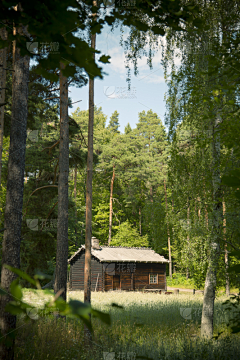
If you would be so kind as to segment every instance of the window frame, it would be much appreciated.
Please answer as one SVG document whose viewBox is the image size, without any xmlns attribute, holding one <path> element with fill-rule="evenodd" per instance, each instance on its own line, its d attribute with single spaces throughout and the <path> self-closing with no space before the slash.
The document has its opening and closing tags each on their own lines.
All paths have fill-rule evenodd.
<svg viewBox="0 0 240 360">
<path fill-rule="evenodd" d="M 149 284 L 153 285 L 154 283 L 155 285 L 158 284 L 158 274 L 149 273 Z M 151 275 L 154 276 L 156 276 L 157 281 L 155 282 L 151 282 Z"/>
</svg>

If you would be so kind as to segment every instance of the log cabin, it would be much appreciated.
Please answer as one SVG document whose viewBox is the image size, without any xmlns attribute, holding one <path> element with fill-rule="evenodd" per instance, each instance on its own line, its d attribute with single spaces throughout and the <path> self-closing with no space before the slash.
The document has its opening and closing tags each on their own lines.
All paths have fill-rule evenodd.
<svg viewBox="0 0 240 360">
<path fill-rule="evenodd" d="M 166 265 L 169 261 L 162 256 L 158 254 L 150 248 L 146 248 L 106 246 L 99 246 L 99 240 L 93 236 L 91 250 L 91 291 L 98 291 L 125 290 L 129 291 L 149 289 L 156 290 L 167 290 L 166 277 Z M 70 290 L 84 290 L 84 275 L 85 253 L 85 247 L 83 244 L 71 257 L 68 261 L 70 265 L 69 284 Z"/>
</svg>

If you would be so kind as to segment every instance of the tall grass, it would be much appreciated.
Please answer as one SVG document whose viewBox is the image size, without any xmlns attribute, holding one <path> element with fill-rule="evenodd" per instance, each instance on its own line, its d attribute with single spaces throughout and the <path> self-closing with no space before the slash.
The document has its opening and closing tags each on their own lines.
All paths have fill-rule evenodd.
<svg viewBox="0 0 240 360">
<path fill-rule="evenodd" d="M 149 294 L 138 292 L 113 292 L 103 293 L 92 293 L 92 306 L 99 310 L 110 312 L 112 319 L 112 326 L 101 323 L 99 319 L 93 318 L 94 333 L 91 352 L 85 353 L 83 343 L 83 324 L 76 320 L 67 318 L 66 323 L 62 319 L 58 320 L 51 316 L 24 324 L 23 319 L 18 319 L 19 332 L 16 343 L 16 359 L 70 359 L 92 359 L 100 360 L 104 358 L 104 353 L 113 353 L 106 356 L 106 360 L 115 359 L 135 359 L 139 356 L 144 356 L 149 358 L 169 360 L 176 359 L 213 359 L 240 360 L 240 336 L 230 334 L 225 324 L 229 315 L 222 306 L 223 297 L 216 300 L 214 324 L 215 328 L 214 336 L 223 331 L 218 340 L 204 341 L 200 340 L 200 330 L 202 295 L 169 295 Z M 46 297 L 43 291 L 35 291 L 35 293 L 24 292 L 25 299 L 40 307 Z M 69 292 L 68 299 L 77 299 L 83 301 L 83 292 Z M 111 303 L 116 303 L 123 306 L 124 310 L 114 307 L 110 307 Z"/>
</svg>

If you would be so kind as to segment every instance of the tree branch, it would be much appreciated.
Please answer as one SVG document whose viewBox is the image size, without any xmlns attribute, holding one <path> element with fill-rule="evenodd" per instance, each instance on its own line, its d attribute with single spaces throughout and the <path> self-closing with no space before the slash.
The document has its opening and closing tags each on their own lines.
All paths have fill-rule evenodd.
<svg viewBox="0 0 240 360">
<path fill-rule="evenodd" d="M 27 211 L 27 207 L 30 200 L 30 197 L 37 191 L 44 188 L 53 187 L 58 188 L 58 186 L 56 185 L 45 185 L 47 186 L 43 186 L 34 190 L 30 195 L 28 201 L 26 205 L 26 211 L 24 215 L 23 216 L 23 217 L 26 216 Z"/>
</svg>

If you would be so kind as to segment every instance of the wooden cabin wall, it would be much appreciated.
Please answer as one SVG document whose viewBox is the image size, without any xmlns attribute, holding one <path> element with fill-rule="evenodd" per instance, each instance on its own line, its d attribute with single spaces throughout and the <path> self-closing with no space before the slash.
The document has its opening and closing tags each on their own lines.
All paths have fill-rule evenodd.
<svg viewBox="0 0 240 360">
<path fill-rule="evenodd" d="M 71 269 L 71 281 L 70 286 L 71 290 L 84 290 L 84 272 L 85 258 L 85 254 L 86 253 L 82 252 L 74 258 L 72 262 Z M 91 291 L 101 291 L 103 290 L 102 285 L 103 285 L 102 278 L 102 265 L 99 261 L 92 257 L 91 262 Z"/>
<path fill-rule="evenodd" d="M 119 275 L 120 277 L 120 283 L 119 290 L 140 290 L 145 288 L 148 289 L 159 289 L 166 290 L 166 265 L 157 263 L 137 263 L 136 268 L 134 272 L 121 271 L 121 265 L 120 267 L 120 271 L 117 263 L 115 263 L 115 275 L 110 275 L 105 272 L 105 282 L 104 280 L 105 287 L 105 291 L 114 290 L 118 289 L 113 287 L 114 283 L 116 287 L 117 282 L 116 280 Z M 149 284 L 149 274 L 158 274 L 158 284 Z"/>
<path fill-rule="evenodd" d="M 141 263 L 137 264 L 136 270 L 134 274 L 134 289 L 136 290 L 145 289 L 143 288 L 150 289 L 159 289 L 166 290 L 166 266 L 165 264 L 153 263 Z M 150 284 L 149 281 L 149 274 L 157 274 L 158 276 L 158 284 Z"/>
</svg>

